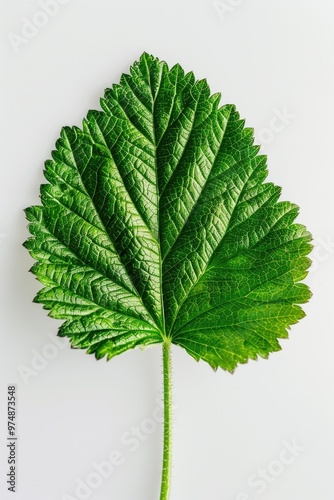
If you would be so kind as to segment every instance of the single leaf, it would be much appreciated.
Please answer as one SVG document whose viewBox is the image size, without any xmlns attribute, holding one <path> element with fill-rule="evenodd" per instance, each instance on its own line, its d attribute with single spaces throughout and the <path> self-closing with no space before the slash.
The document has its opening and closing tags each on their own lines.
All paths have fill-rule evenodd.
<svg viewBox="0 0 334 500">
<path fill-rule="evenodd" d="M 37 262 L 31 270 L 44 286 L 35 299 L 49 310 L 52 317 L 64 319 L 58 335 L 69 337 L 73 346 L 109 359 L 130 348 L 163 342 L 167 338 L 184 349 L 197 360 L 204 359 L 214 368 L 220 367 L 232 371 L 236 365 L 280 349 L 278 339 L 287 337 L 287 329 L 305 315 L 300 306 L 311 298 L 308 287 L 300 282 L 305 278 L 309 265 L 310 235 L 302 225 L 295 223 L 298 206 L 279 200 L 281 188 L 265 181 L 267 174 L 266 159 L 253 144 L 253 130 L 245 127 L 233 105 L 219 106 L 220 95 L 211 95 L 206 80 L 196 81 L 192 73 L 185 74 L 179 64 L 169 69 L 167 64 L 144 53 L 128 74 L 122 76 L 119 84 L 107 89 L 101 103 L 102 111 L 89 111 L 81 129 L 65 127 L 45 168 L 46 184 L 41 186 L 41 205 L 26 210 L 31 236 L 25 245 Z"/>
</svg>

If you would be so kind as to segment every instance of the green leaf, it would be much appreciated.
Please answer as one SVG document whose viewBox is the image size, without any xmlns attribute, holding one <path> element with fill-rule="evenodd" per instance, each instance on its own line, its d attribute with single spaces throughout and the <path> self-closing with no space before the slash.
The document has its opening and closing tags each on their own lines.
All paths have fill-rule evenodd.
<svg viewBox="0 0 334 500">
<path fill-rule="evenodd" d="M 197 360 L 204 359 L 214 368 L 220 367 L 232 371 L 236 365 L 280 349 L 278 339 L 287 337 L 287 329 L 305 315 L 299 305 L 309 301 L 310 293 L 306 285 L 299 283 L 305 278 L 309 265 L 310 235 L 303 226 L 294 223 L 299 208 L 289 202 L 279 201 L 281 188 L 265 181 L 267 174 L 266 159 L 253 144 L 253 130 L 245 127 L 233 105 L 219 106 L 220 95 L 211 95 L 206 80 L 196 81 L 192 73 L 185 74 L 179 64 L 170 69 L 166 64 L 145 53 L 131 68 L 130 74 L 121 76 L 120 84 L 107 89 L 101 103 L 102 111 L 89 111 L 81 129 L 64 127 L 50 159 L 45 164 L 46 184 L 41 186 L 41 205 L 26 210 L 32 236 L 24 243 L 37 263 L 31 269 L 44 286 L 34 301 L 44 304 L 52 317 L 65 320 L 58 334 L 70 338 L 73 346 L 108 359 L 130 348 L 164 342 L 167 338 L 184 349 Z"/>
</svg>

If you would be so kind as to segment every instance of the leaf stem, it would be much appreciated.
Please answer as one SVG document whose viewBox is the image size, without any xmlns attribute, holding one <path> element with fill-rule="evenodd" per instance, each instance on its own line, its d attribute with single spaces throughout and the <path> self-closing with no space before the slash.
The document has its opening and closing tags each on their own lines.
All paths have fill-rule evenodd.
<svg viewBox="0 0 334 500">
<path fill-rule="evenodd" d="M 170 339 L 165 339 L 163 343 L 163 371 L 164 393 L 164 430 L 163 453 L 162 473 L 161 486 L 160 500 L 168 500 L 169 496 L 170 488 L 171 468 L 172 442 L 172 384 L 171 376 L 172 378 L 171 361 L 171 343 Z"/>
</svg>

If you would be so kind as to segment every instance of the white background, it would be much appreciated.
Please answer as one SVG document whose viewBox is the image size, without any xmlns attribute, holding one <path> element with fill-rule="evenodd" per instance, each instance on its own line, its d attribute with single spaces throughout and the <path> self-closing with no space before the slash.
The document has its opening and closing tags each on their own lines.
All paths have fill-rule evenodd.
<svg viewBox="0 0 334 500">
<path fill-rule="evenodd" d="M 67 341 L 55 348 L 57 325 L 32 299 L 40 286 L 28 271 L 33 262 L 21 244 L 28 236 L 22 208 L 39 203 L 39 186 L 43 181 L 42 170 L 63 125 L 79 125 L 89 108 L 99 108 L 99 96 L 146 50 L 173 65 L 178 62 L 188 71 L 193 70 L 197 78 L 207 78 L 213 92 L 222 91 L 222 103 L 235 103 L 269 156 L 270 179 L 283 187 L 283 197 L 301 205 L 299 220 L 315 235 L 314 265 L 307 281 L 315 295 L 306 307 L 307 317 L 292 329 L 290 339 L 281 342 L 283 351 L 238 368 L 233 376 L 220 370 L 216 374 L 203 362 L 197 363 L 178 347 L 173 350 L 174 424 L 173 476 L 171 500 L 320 500 L 334 497 L 334 403 L 333 267 L 334 263 L 333 190 L 334 43 L 333 24 L 334 6 L 332 0 L 226 0 L 218 11 L 210 0 L 71 0 L 25 41 L 13 43 L 13 33 L 20 36 L 27 19 L 44 23 L 39 0 L 1 0 L 1 197 L 0 226 L 1 284 L 0 498 L 7 500 L 15 497 L 6 491 L 6 385 L 14 382 L 18 387 L 18 500 L 74 500 L 77 477 L 84 482 L 95 469 L 92 463 L 106 461 L 113 450 L 119 450 L 124 462 L 87 497 L 96 500 L 157 500 L 159 496 L 162 426 L 152 427 L 162 393 L 160 347 L 129 352 L 108 363 L 69 348 Z M 269 475 L 265 492 L 261 494 L 246 481 L 262 467 L 277 472 L 276 477 Z M 287 442 L 292 444 L 294 439 L 302 450 L 290 465 L 276 464 Z M 145 427 L 137 450 L 121 442 L 122 434 L 134 432 L 133 426 Z M 273 118 L 283 111 L 290 116 L 284 123 Z M 23 377 L 22 370 L 36 370 Z M 36 351 L 45 359 L 37 360 Z"/>
</svg>

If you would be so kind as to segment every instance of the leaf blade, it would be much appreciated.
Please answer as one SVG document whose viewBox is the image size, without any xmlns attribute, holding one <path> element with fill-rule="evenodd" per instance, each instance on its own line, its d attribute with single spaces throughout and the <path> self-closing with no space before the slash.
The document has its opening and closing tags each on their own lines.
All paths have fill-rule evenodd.
<svg viewBox="0 0 334 500">
<path fill-rule="evenodd" d="M 42 206 L 26 210 L 32 236 L 24 244 L 38 263 L 31 270 L 45 286 L 35 297 L 54 317 L 65 320 L 59 334 L 70 337 L 73 346 L 108 359 L 138 345 L 144 346 L 161 342 L 168 337 L 195 358 L 205 360 L 215 369 L 219 367 L 233 371 L 236 365 L 280 349 L 278 339 L 287 337 L 288 329 L 305 315 L 299 305 L 309 301 L 310 293 L 306 285 L 300 283 L 307 274 L 311 237 L 304 227 L 295 223 L 299 208 L 288 202 L 280 201 L 280 188 L 265 181 L 267 174 L 266 158 L 258 154 L 259 148 L 253 144 L 253 130 L 245 127 L 234 105 L 219 106 L 220 95 L 211 95 L 206 80 L 196 81 L 192 73 L 185 73 L 178 64 L 169 70 L 167 64 L 144 53 L 126 75 L 121 75 L 120 84 L 107 89 L 101 103 L 102 111 L 90 111 L 83 123 L 83 129 L 64 127 L 51 160 L 46 161 L 45 176 L 49 183 L 41 187 Z"/>
</svg>

